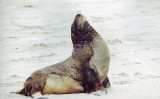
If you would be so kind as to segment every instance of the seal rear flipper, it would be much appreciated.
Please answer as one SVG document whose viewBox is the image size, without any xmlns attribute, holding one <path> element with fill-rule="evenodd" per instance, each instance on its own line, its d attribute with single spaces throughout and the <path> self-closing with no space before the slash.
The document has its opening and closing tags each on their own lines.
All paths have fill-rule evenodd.
<svg viewBox="0 0 160 99">
<path fill-rule="evenodd" d="M 97 73 L 91 68 L 89 67 L 84 67 L 83 70 L 83 74 L 84 78 L 83 85 L 85 92 L 88 93 L 95 91 L 104 89 L 104 88 L 101 83 Z"/>
<path fill-rule="evenodd" d="M 27 96 L 31 96 L 33 98 L 32 94 L 33 95 L 30 91 L 25 90 L 27 89 L 25 88 L 24 88 L 21 90 L 16 92 L 16 94 L 21 94 Z"/>
<path fill-rule="evenodd" d="M 16 92 L 16 94 L 21 94 L 25 95 L 25 88 L 21 89 L 21 90 Z"/>
</svg>

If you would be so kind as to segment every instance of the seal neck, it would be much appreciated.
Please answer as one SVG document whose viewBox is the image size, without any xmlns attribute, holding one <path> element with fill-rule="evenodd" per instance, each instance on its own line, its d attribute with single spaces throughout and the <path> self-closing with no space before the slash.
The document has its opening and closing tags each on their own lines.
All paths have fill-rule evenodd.
<svg viewBox="0 0 160 99">
<path fill-rule="evenodd" d="M 95 31 L 93 27 L 88 24 L 89 27 L 86 29 L 74 31 L 71 27 L 71 37 L 73 45 L 76 44 L 82 44 L 88 42 L 92 42 L 94 37 L 97 35 L 98 35 L 96 31 Z"/>
</svg>

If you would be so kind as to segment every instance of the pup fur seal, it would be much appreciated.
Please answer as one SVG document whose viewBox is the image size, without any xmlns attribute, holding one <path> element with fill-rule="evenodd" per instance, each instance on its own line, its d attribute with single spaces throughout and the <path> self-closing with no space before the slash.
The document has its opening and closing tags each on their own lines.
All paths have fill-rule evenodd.
<svg viewBox="0 0 160 99">
<path fill-rule="evenodd" d="M 41 94 L 55 94 L 72 93 L 76 93 L 85 92 L 89 93 L 94 91 L 101 90 L 108 87 L 110 84 L 107 74 L 109 69 L 109 65 L 110 59 L 108 47 L 102 38 L 93 28 L 86 20 L 81 14 L 77 14 L 71 28 L 71 35 L 73 46 L 73 50 L 72 54 L 69 58 L 64 61 L 51 66 L 46 67 L 36 71 L 26 80 L 24 84 L 24 88 L 16 93 L 18 94 L 22 94 L 27 96 L 31 96 L 35 93 L 37 92 L 41 92 Z"/>
</svg>

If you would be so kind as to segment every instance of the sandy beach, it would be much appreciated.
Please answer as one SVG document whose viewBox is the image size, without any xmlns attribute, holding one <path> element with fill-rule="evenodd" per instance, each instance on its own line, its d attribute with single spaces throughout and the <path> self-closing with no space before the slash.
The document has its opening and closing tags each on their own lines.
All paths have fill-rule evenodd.
<svg viewBox="0 0 160 99">
<path fill-rule="evenodd" d="M 39 93 L 35 93 L 34 98 L 43 97 L 47 99 L 160 99 L 160 0 L 0 0 L 0 52 L 0 99 L 34 99 L 32 98 L 12 93 L 21 89 L 28 76 L 36 70 L 62 61 L 70 56 L 72 52 L 72 45 L 70 31 L 72 23 L 76 14 L 80 13 L 86 16 L 86 17 L 89 22 L 105 40 L 110 50 L 111 60 L 110 67 L 108 75 L 111 82 L 111 88 L 107 89 L 107 94 L 99 96 L 95 96 L 93 93 L 89 94 L 82 93 L 76 94 L 69 94 L 57 95 L 53 94 L 49 95 L 42 95 Z"/>
</svg>

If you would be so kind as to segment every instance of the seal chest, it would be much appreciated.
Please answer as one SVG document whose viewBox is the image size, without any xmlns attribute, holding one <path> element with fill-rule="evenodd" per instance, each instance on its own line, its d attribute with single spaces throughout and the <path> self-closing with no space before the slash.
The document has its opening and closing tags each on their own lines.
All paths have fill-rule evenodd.
<svg viewBox="0 0 160 99">
<path fill-rule="evenodd" d="M 53 75 L 49 75 L 49 77 L 48 77 L 45 85 L 43 89 L 42 94 L 58 94 L 73 93 L 82 92 L 83 90 L 83 88 L 78 82 L 71 78 L 67 76 Z"/>
<path fill-rule="evenodd" d="M 109 50 L 105 42 L 102 37 L 98 36 L 94 38 L 93 41 L 93 47 L 92 45 L 93 49 L 93 52 L 94 54 L 92 58 L 91 59 L 90 63 L 92 68 L 94 68 L 98 71 L 101 81 L 102 82 L 106 77 L 109 69 L 110 57 Z"/>
</svg>

